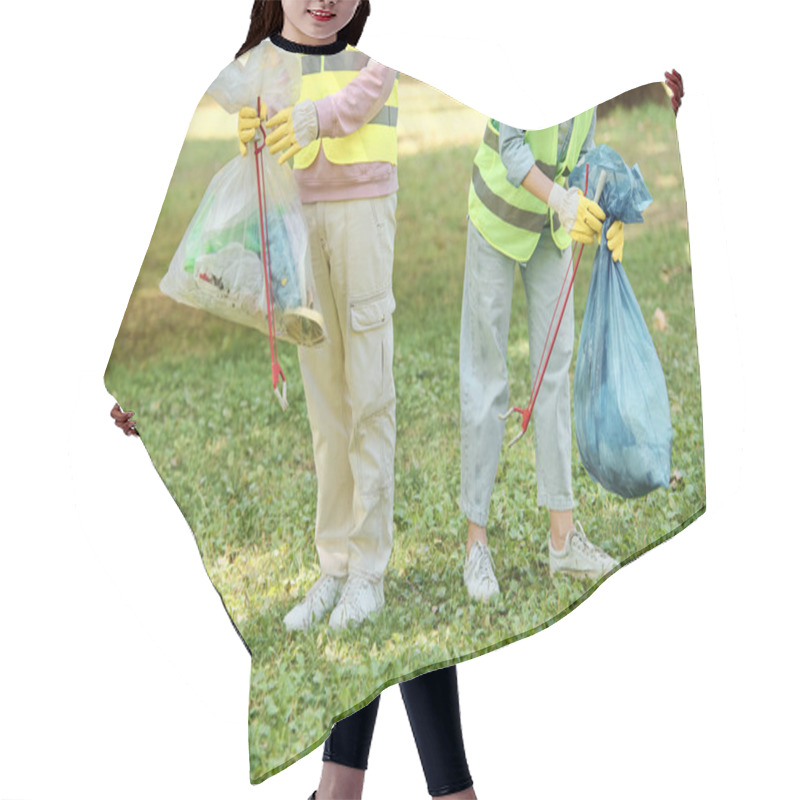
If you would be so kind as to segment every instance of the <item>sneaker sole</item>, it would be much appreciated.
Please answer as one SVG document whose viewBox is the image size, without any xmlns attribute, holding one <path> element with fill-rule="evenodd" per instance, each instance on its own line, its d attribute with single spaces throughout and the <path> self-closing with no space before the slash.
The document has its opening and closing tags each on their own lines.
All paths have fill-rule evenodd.
<svg viewBox="0 0 800 800">
<path fill-rule="evenodd" d="M 499 588 L 496 590 L 488 594 L 473 594 L 467 587 L 467 593 L 470 599 L 474 601 L 481 602 L 488 602 L 493 599 L 500 596 L 500 592 Z"/>
<path fill-rule="evenodd" d="M 300 624 L 288 624 L 284 616 L 283 623 L 284 627 L 287 632 L 291 632 L 303 630 L 308 630 L 321 620 L 321 616 L 317 617 L 312 615 L 311 619 Z"/>
<path fill-rule="evenodd" d="M 333 602 L 329 607 L 325 607 L 319 614 L 311 613 L 309 620 L 303 624 L 297 625 L 289 625 L 286 620 L 291 611 L 287 613 L 282 620 L 284 628 L 287 632 L 291 632 L 310 629 L 317 624 L 321 623 L 326 615 L 330 613 L 335 607 L 338 600 L 338 596 L 341 592 L 341 587 L 339 592 Z"/>
</svg>

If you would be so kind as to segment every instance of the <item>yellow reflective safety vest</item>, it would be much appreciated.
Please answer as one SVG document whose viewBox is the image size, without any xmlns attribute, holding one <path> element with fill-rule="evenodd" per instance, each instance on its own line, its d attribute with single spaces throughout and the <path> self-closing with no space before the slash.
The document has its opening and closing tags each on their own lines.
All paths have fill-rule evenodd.
<svg viewBox="0 0 800 800">
<path fill-rule="evenodd" d="M 299 151 L 294 158 L 294 169 L 308 168 L 315 161 L 321 146 L 327 159 L 334 164 L 349 164 L 382 161 L 397 165 L 398 80 L 396 76 L 393 89 L 385 105 L 372 120 L 347 137 L 317 139 Z M 302 83 L 300 99 L 319 100 L 342 89 L 350 83 L 368 63 L 369 57 L 349 45 L 345 50 L 333 55 L 302 55 Z"/>
<path fill-rule="evenodd" d="M 475 157 L 469 196 L 469 217 L 482 236 L 496 249 L 522 264 L 531 258 L 542 231 L 549 220 L 553 241 L 562 250 L 570 245 L 571 237 L 560 225 L 558 218 L 549 207 L 522 186 L 516 187 L 508 181 L 507 172 L 499 152 L 499 125 L 496 120 L 488 120 L 483 141 Z M 590 130 L 594 108 L 575 116 L 564 161 L 558 162 L 558 125 L 546 129 L 526 131 L 525 140 L 534 155 L 536 166 L 550 178 L 561 185 L 565 185 L 567 177 L 578 161 L 582 147 Z"/>
</svg>

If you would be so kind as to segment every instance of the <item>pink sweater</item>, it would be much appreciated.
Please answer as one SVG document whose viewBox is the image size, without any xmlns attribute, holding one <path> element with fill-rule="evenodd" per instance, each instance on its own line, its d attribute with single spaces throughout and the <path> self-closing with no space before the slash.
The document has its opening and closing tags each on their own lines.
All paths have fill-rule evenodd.
<svg viewBox="0 0 800 800">
<path fill-rule="evenodd" d="M 380 197 L 398 190 L 397 167 L 387 162 L 373 162 L 341 165 L 329 162 L 320 146 L 319 154 L 310 167 L 294 171 L 302 203 Z M 355 78 L 343 89 L 316 102 L 320 137 L 336 138 L 349 135 L 371 120 L 384 106 L 392 91 L 396 72 L 371 59 Z"/>
</svg>

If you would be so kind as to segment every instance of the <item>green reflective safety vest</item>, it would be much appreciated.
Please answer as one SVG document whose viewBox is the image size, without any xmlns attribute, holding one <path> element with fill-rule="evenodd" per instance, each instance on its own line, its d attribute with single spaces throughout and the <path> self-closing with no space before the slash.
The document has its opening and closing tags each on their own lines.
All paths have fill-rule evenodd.
<svg viewBox="0 0 800 800">
<path fill-rule="evenodd" d="M 393 90 L 385 105 L 372 120 L 357 131 L 345 137 L 317 139 L 299 151 L 294 158 L 294 169 L 308 168 L 315 161 L 321 146 L 327 159 L 334 164 L 349 164 L 382 161 L 397 165 L 398 80 L 395 76 Z M 342 89 L 350 83 L 368 63 L 369 57 L 349 45 L 345 50 L 334 55 L 303 55 L 302 60 L 302 83 L 300 99 L 319 100 Z"/>
<path fill-rule="evenodd" d="M 483 141 L 475 157 L 469 196 L 469 217 L 482 236 L 496 249 L 519 262 L 527 262 L 533 253 L 542 231 L 549 220 L 553 241 L 562 250 L 570 245 L 571 237 L 562 227 L 551 209 L 522 186 L 516 187 L 508 181 L 507 172 L 499 152 L 499 125 L 496 120 L 488 120 Z M 558 126 L 525 132 L 525 140 L 534 155 L 536 166 L 550 178 L 561 185 L 565 185 L 567 177 L 576 164 L 591 126 L 594 108 L 575 116 L 564 161 L 558 162 Z"/>
</svg>

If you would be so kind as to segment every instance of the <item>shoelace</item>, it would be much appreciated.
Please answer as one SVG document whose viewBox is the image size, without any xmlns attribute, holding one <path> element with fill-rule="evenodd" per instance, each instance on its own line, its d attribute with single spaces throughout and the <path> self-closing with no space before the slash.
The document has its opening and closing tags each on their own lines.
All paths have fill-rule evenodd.
<svg viewBox="0 0 800 800">
<path fill-rule="evenodd" d="M 317 581 L 309 590 L 305 597 L 304 601 L 310 605 L 316 602 L 320 599 L 322 594 L 326 592 L 331 584 L 335 584 L 336 578 L 332 576 L 326 576 L 326 577 Z"/>
<path fill-rule="evenodd" d="M 369 584 L 367 580 L 363 578 L 352 578 L 347 581 L 339 600 L 339 604 L 345 607 L 352 603 L 356 602 L 361 594 L 363 594 L 365 590 L 369 588 Z"/>
<path fill-rule="evenodd" d="M 494 576 L 495 567 L 492 555 L 488 547 L 484 545 L 478 548 L 478 552 L 477 567 L 476 571 L 480 582 L 491 583 Z M 474 546 L 478 547 L 478 543 Z"/>
<path fill-rule="evenodd" d="M 572 537 L 571 546 L 579 550 L 585 555 L 591 557 L 599 557 L 610 560 L 610 557 L 600 548 L 588 540 L 580 523 L 576 521 L 575 526 L 575 532 Z"/>
</svg>

